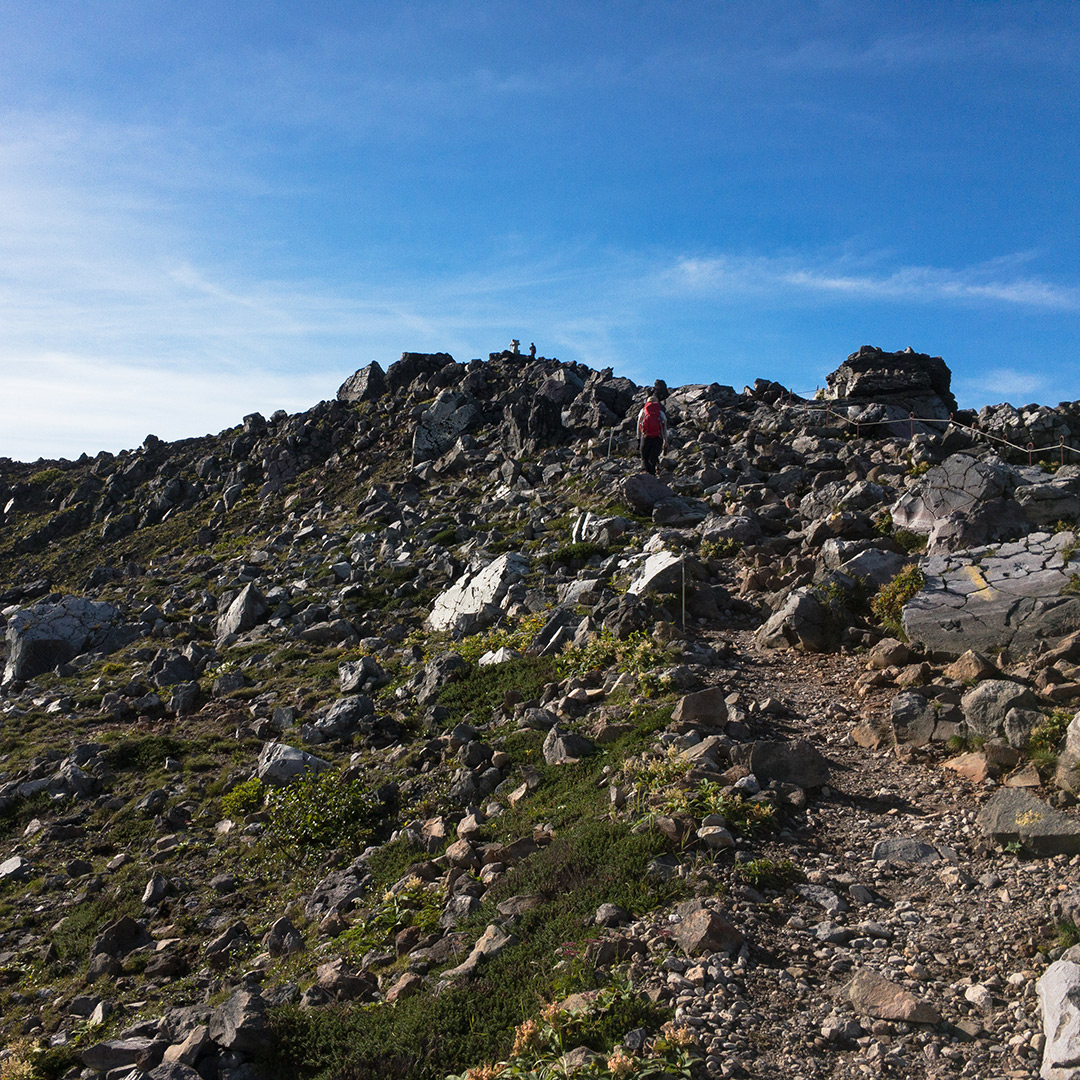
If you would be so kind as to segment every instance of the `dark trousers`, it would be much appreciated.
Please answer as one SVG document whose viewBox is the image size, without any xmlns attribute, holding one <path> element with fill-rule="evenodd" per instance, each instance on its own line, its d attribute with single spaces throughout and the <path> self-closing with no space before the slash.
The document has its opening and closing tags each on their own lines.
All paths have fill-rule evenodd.
<svg viewBox="0 0 1080 1080">
<path fill-rule="evenodd" d="M 659 436 L 642 436 L 641 441 L 641 457 L 644 470 L 655 476 L 663 448 L 663 439 Z"/>
</svg>

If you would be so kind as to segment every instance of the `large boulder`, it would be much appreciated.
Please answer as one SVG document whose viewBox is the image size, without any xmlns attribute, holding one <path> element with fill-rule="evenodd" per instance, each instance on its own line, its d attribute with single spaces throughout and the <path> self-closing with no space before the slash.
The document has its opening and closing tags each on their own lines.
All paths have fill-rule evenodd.
<svg viewBox="0 0 1080 1080">
<path fill-rule="evenodd" d="M 371 400 L 379 397 L 386 392 L 387 386 L 385 373 L 380 365 L 374 361 L 366 367 L 357 371 L 345 381 L 337 391 L 337 400 L 349 403 Z"/>
<path fill-rule="evenodd" d="M 254 582 L 245 586 L 219 618 L 217 624 L 217 634 L 220 639 L 231 634 L 240 634 L 252 629 L 262 621 L 269 613 L 269 604 Z"/>
<path fill-rule="evenodd" d="M 1042 1014 L 1042 1027 L 1046 1039 L 1040 1073 L 1043 1080 L 1076 1080 L 1080 1072 L 1080 963 L 1063 959 L 1051 964 L 1036 983 Z"/>
<path fill-rule="evenodd" d="M 259 754 L 256 775 L 263 782 L 273 784 L 286 784 L 297 777 L 307 772 L 317 774 L 333 767 L 330 763 L 298 748 L 275 742 L 271 742 L 264 745 Z"/>
<path fill-rule="evenodd" d="M 1044 527 L 1059 521 L 1077 521 L 1080 517 L 1080 470 L 1075 466 L 1065 466 L 1052 479 L 1044 478 L 1019 485 L 1015 491 L 1015 498 L 1024 515 L 1033 525 Z"/>
<path fill-rule="evenodd" d="M 863 346 L 827 377 L 826 398 L 856 402 L 882 404 L 915 413 L 917 418 L 947 420 L 958 407 L 951 390 L 951 373 L 942 358 L 914 352 L 910 347 L 900 352 L 886 352 L 874 346 Z"/>
<path fill-rule="evenodd" d="M 481 411 L 477 403 L 471 398 L 459 392 L 447 389 L 440 392 L 430 407 L 423 412 L 414 430 L 412 446 L 412 460 L 414 465 L 437 459 L 452 448 L 460 436 L 468 430 L 480 417 Z"/>
<path fill-rule="evenodd" d="M 1018 537 L 1030 531 L 1030 525 L 1019 504 L 1013 497 L 1020 478 L 1016 470 L 1000 461 L 985 461 L 958 452 L 920 478 L 916 490 L 901 497 L 889 510 L 895 526 L 928 536 L 930 553 L 967 547 Z"/>
<path fill-rule="evenodd" d="M 687 613 L 694 618 L 715 619 L 718 615 L 716 600 L 708 581 L 708 571 L 699 560 L 667 550 L 661 550 L 648 556 L 638 569 L 627 589 L 627 597 L 642 597 L 648 595 L 673 595 L 679 598 L 679 605 L 685 602 Z"/>
<path fill-rule="evenodd" d="M 933 556 L 920 564 L 927 583 L 903 608 L 902 625 L 908 638 L 935 653 L 958 656 L 969 650 L 988 654 L 1005 647 L 1021 655 L 1080 629 L 1080 598 L 1071 591 L 1076 567 L 1065 557 L 1075 541 L 1073 533 L 1035 533 L 1016 543 L 988 549 Z"/>
<path fill-rule="evenodd" d="M 984 806 L 979 814 L 977 823 L 985 835 L 1002 845 L 1018 844 L 1035 856 L 1072 855 L 1080 853 L 1080 819 L 1065 814 L 1021 788 L 1000 788 Z"/>
<path fill-rule="evenodd" d="M 780 607 L 756 632 L 755 639 L 759 649 L 779 649 L 792 648 L 808 652 L 825 652 L 834 646 L 838 638 L 838 629 L 832 616 L 810 588 L 800 588 L 791 592 Z"/>
<path fill-rule="evenodd" d="M 1010 680 L 990 679 L 979 683 L 963 696 L 961 705 L 968 730 L 973 734 L 985 738 L 993 738 L 1011 734 L 1008 721 L 1010 713 L 1014 710 L 1034 713 L 1038 710 L 1039 702 L 1033 692 L 1026 687 Z"/>
<path fill-rule="evenodd" d="M 626 477 L 619 486 L 620 493 L 636 514 L 651 515 L 657 504 L 677 498 L 676 493 L 667 485 L 649 473 L 639 472 Z"/>
<path fill-rule="evenodd" d="M 466 572 L 452 586 L 437 597 L 426 622 L 429 629 L 437 631 L 454 630 L 468 633 L 491 608 L 497 611 L 509 588 L 529 572 L 529 561 L 519 553 L 507 552 L 479 570 Z"/>
<path fill-rule="evenodd" d="M 88 651 L 112 652 L 133 640 L 137 633 L 132 627 L 123 627 L 119 610 L 108 604 L 73 596 L 63 596 L 50 599 L 16 611 L 8 617 L 6 632 L 8 654 L 3 676 L 4 683 L 31 679 Z"/>
<path fill-rule="evenodd" d="M 252 1054 L 264 1047 L 269 1035 L 266 1005 L 260 993 L 240 989 L 215 1010 L 210 1019 L 209 1029 L 211 1038 L 220 1046 L 225 1049 L 247 1054 Z"/>
</svg>

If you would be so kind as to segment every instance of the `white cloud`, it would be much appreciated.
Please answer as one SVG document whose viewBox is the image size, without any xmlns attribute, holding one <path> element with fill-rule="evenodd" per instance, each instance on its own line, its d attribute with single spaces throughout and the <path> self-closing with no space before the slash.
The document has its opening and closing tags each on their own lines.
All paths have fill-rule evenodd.
<svg viewBox="0 0 1080 1080">
<path fill-rule="evenodd" d="M 977 376 L 967 377 L 957 382 L 957 389 L 962 392 L 964 397 L 983 402 L 1004 402 L 1026 403 L 1039 400 L 1041 395 L 1049 388 L 1049 379 L 1029 370 L 1002 367 L 982 371 Z"/>
<path fill-rule="evenodd" d="M 290 375 L 271 375 L 257 368 L 232 370 L 148 368 L 92 357 L 53 353 L 30 357 L 13 373 L 5 366 L 0 397 L 0 455 L 27 461 L 39 457 L 77 457 L 84 452 L 113 451 L 140 445 L 148 433 L 170 440 L 218 432 L 239 423 L 243 415 L 257 410 L 268 415 L 280 408 L 295 413 L 336 392 L 334 372 L 303 372 Z"/>
<path fill-rule="evenodd" d="M 1068 312 L 1080 310 L 1080 287 L 1057 284 L 1031 277 L 995 277 L 1016 258 L 998 259 L 985 266 L 951 268 L 904 266 L 893 269 L 864 269 L 851 258 L 803 260 L 794 257 L 722 256 L 681 258 L 659 274 L 659 286 L 670 294 L 696 296 L 744 295 L 776 300 L 800 296 L 852 300 L 933 303 L 990 303 Z"/>
</svg>

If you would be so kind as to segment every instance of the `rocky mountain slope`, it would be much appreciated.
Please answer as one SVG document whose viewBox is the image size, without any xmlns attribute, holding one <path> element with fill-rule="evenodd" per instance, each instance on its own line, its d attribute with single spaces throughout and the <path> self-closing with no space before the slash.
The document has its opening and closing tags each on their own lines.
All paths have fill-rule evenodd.
<svg viewBox="0 0 1080 1080">
<path fill-rule="evenodd" d="M 1077 1077 L 1080 818 L 1074 811 L 1080 743 L 1080 540 L 1080 403 L 957 413 L 941 358 L 863 348 L 835 372 L 821 401 L 804 401 L 768 380 L 747 388 L 657 385 L 670 421 L 670 444 L 657 478 L 638 471 L 633 423 L 647 390 L 606 371 L 504 353 L 462 364 L 445 354 L 413 354 L 356 372 L 331 400 L 300 415 L 251 416 L 222 434 L 68 462 L 0 463 L 0 606 L 5 630 L 0 691 L 0 1077 L 170 1078 L 539 1076 L 994 1077 Z"/>
</svg>

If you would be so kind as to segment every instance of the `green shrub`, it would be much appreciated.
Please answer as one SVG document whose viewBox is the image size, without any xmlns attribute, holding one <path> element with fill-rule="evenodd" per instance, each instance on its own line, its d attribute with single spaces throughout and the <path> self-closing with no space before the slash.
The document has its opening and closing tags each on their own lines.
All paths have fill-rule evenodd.
<svg viewBox="0 0 1080 1080">
<path fill-rule="evenodd" d="M 565 564 L 584 563 L 597 554 L 606 554 L 603 546 L 597 543 L 588 541 L 582 541 L 561 546 L 551 555 L 550 560 L 552 564 Z"/>
<path fill-rule="evenodd" d="M 416 926 L 426 933 L 435 929 L 445 904 L 445 890 L 440 884 L 426 885 L 416 877 L 396 891 L 388 889 L 370 910 L 362 923 L 356 923 L 337 938 L 338 947 L 357 957 L 370 949 L 382 946 L 398 932 L 407 927 Z"/>
<path fill-rule="evenodd" d="M 344 782 L 339 774 L 327 771 L 316 775 L 309 772 L 285 786 L 269 790 L 266 799 L 266 806 L 269 816 L 266 835 L 275 849 L 298 854 L 310 847 L 326 849 L 341 847 L 362 848 L 370 842 L 374 830 L 384 814 L 383 804 L 358 781 Z"/>
<path fill-rule="evenodd" d="M 1072 920 L 1062 920 L 1058 922 L 1056 927 L 1057 933 L 1055 944 L 1058 948 L 1067 949 L 1072 947 L 1080 943 L 1080 930 Z"/>
<path fill-rule="evenodd" d="M 562 676 L 583 676 L 590 671 L 614 666 L 620 672 L 640 673 L 649 669 L 665 665 L 671 658 L 670 653 L 642 631 L 636 631 L 623 640 L 618 639 L 611 631 L 604 629 L 582 646 L 568 646 L 555 661 Z"/>
<path fill-rule="evenodd" d="M 1032 731 L 1025 749 L 1026 753 L 1032 762 L 1045 771 L 1052 770 L 1056 764 L 1059 752 L 1065 739 L 1067 730 L 1073 715 L 1065 710 L 1054 710 L 1043 719 Z"/>
<path fill-rule="evenodd" d="M 516 1027 L 509 1059 L 494 1065 L 475 1066 L 446 1080 L 487 1080 L 500 1074 L 525 1080 L 545 1080 L 566 1075 L 562 1059 L 570 1050 L 585 1046 L 602 1056 L 579 1074 L 594 1080 L 617 1080 L 632 1073 L 634 1077 L 690 1078 L 702 1056 L 692 1029 L 667 1021 L 657 1036 L 650 1040 L 645 1057 L 632 1057 L 619 1045 L 627 1030 L 656 1026 L 661 1010 L 624 983 L 544 1007 L 538 1018 L 528 1019 Z"/>
<path fill-rule="evenodd" d="M 736 864 L 735 875 L 747 884 L 757 889 L 771 889 L 777 891 L 783 891 L 791 885 L 804 880 L 804 874 L 790 859 L 778 860 L 762 857 L 740 864 Z"/>
<path fill-rule="evenodd" d="M 142 908 L 133 894 L 122 900 L 115 895 L 101 894 L 86 900 L 72 909 L 51 932 L 51 939 L 61 960 L 81 963 L 88 960 L 93 940 L 108 924 L 125 915 L 137 916 Z"/>
<path fill-rule="evenodd" d="M 699 553 L 701 558 L 707 560 L 733 557 L 742 549 L 743 543 L 730 537 L 722 537 L 715 540 L 706 540 L 701 543 Z"/>
<path fill-rule="evenodd" d="M 233 819 L 242 819 L 247 815 L 256 811 L 262 806 L 266 796 L 266 786 L 257 776 L 236 785 L 232 790 L 222 797 L 221 804 L 223 817 Z"/>
<path fill-rule="evenodd" d="M 163 766 L 167 757 L 180 757 L 184 750 L 183 742 L 172 737 L 154 734 L 124 739 L 104 752 L 104 757 L 108 765 L 114 770 L 135 769 L 149 770 Z"/>
<path fill-rule="evenodd" d="M 65 476 L 64 471 L 56 467 L 51 467 L 42 470 L 34 474 L 30 477 L 28 482 L 32 485 L 46 487 Z"/>
<path fill-rule="evenodd" d="M 926 584 L 925 574 L 916 563 L 902 569 L 890 582 L 880 588 L 872 600 L 870 606 L 872 612 L 882 626 L 898 638 L 906 639 L 901 623 L 902 609 Z"/>
<path fill-rule="evenodd" d="M 544 686 L 558 677 L 555 662 L 548 657 L 521 657 L 502 664 L 474 668 L 462 678 L 448 684 L 439 691 L 438 703 L 449 710 L 452 720 L 457 720 L 467 713 L 473 713 L 479 718 L 486 719 L 491 710 L 501 705 L 508 691 L 517 691 L 526 700 L 539 696 Z"/>
</svg>

